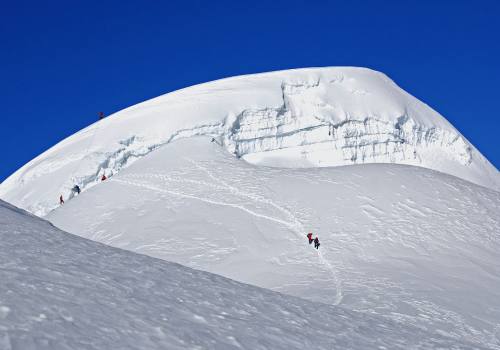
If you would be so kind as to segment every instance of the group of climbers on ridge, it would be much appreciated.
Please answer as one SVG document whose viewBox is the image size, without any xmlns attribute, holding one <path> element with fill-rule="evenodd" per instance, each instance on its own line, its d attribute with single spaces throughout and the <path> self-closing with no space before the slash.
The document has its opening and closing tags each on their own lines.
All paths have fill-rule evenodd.
<svg viewBox="0 0 500 350">
<path fill-rule="evenodd" d="M 81 192 L 81 188 L 76 184 L 72 189 L 72 192 L 77 194 L 78 196 Z M 102 111 L 98 113 L 98 115 L 99 121 L 105 118 L 105 114 Z M 59 198 L 60 205 L 62 205 L 65 203 L 62 193 Z M 107 178 L 105 174 L 103 174 L 101 178 L 101 181 L 105 181 Z"/>
<path fill-rule="evenodd" d="M 81 193 L 81 189 L 80 186 L 76 184 L 72 189 L 72 192 L 78 195 Z M 59 198 L 60 204 L 61 205 L 63 205 L 65 203 L 62 193 Z M 101 178 L 101 181 L 103 181 L 107 180 L 107 178 L 105 174 L 103 174 Z"/>
<path fill-rule="evenodd" d="M 312 235 L 314 234 L 308 232 L 307 237 L 310 245 L 311 244 L 314 242 L 314 247 L 317 249 L 319 249 L 320 244 L 319 242 L 319 238 L 316 236 L 313 240 Z"/>
</svg>

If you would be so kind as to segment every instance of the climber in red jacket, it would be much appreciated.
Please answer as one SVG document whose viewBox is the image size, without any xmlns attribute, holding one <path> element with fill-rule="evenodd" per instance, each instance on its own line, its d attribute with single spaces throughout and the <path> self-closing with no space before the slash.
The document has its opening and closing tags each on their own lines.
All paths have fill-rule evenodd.
<svg viewBox="0 0 500 350">
<path fill-rule="evenodd" d="M 309 244 L 312 244 L 313 240 L 312 235 L 313 235 L 312 233 L 308 233 L 307 235 L 308 241 L 309 239 Z"/>
</svg>

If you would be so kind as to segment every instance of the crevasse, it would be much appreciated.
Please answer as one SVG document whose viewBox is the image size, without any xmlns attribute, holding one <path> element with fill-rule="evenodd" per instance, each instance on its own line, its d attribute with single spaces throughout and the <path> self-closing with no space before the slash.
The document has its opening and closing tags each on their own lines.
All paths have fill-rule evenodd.
<svg viewBox="0 0 500 350">
<path fill-rule="evenodd" d="M 272 165 L 273 161 L 261 161 L 275 153 L 279 158 L 281 152 L 287 152 L 299 161 L 289 163 L 291 167 L 330 166 L 366 163 L 404 163 L 418 165 L 426 164 L 422 153 L 428 150 L 445 153 L 463 165 L 468 165 L 472 160 L 472 152 L 466 141 L 458 134 L 435 127 L 425 127 L 417 124 L 411 117 L 404 115 L 398 118 L 396 123 L 382 119 L 376 116 L 368 116 L 363 119 L 349 119 L 334 123 L 330 105 L 316 102 L 315 112 L 311 112 L 310 98 L 301 98 L 301 94 L 307 90 L 321 86 L 317 84 L 291 85 L 282 83 L 283 104 L 277 108 L 245 109 L 234 117 L 227 116 L 223 122 L 210 125 L 197 125 L 191 128 L 180 129 L 161 140 L 155 142 L 135 136 L 119 141 L 116 148 L 109 152 L 91 154 L 89 160 L 94 166 L 81 169 L 67 181 L 65 193 L 70 199 L 73 195 L 71 191 L 72 184 L 77 183 L 84 190 L 98 183 L 101 174 L 114 175 L 135 161 L 162 146 L 181 138 L 200 136 L 210 136 L 221 140 L 221 145 L 236 156 L 252 163 Z M 32 210 L 38 215 L 44 215 L 58 206 L 55 204 L 48 208 L 44 205 Z"/>
<path fill-rule="evenodd" d="M 496 190 L 500 189 L 498 171 L 441 115 L 400 88 L 384 74 L 363 68 L 349 67 L 328 67 L 291 70 L 228 78 L 183 89 L 146 101 L 118 112 L 65 139 L 28 163 L 0 184 L 0 197 L 20 207 L 42 216 L 59 206 L 59 196 L 71 198 L 73 185 L 78 184 L 83 191 L 99 183 L 101 175 L 113 176 L 134 162 L 162 146 L 181 138 L 203 135 L 216 138 L 218 144 L 234 155 L 252 164 L 279 167 L 319 167 L 371 163 L 396 163 L 416 165 L 450 174 Z"/>
<path fill-rule="evenodd" d="M 317 113 L 305 114 L 301 111 L 300 101 L 293 101 L 293 95 L 299 95 L 297 85 L 290 87 L 283 84 L 283 104 L 280 108 L 251 109 L 242 111 L 227 127 L 223 139 L 228 150 L 238 156 L 251 161 L 252 157 L 244 157 L 254 153 L 280 151 L 286 149 L 296 149 L 302 156 L 306 151 L 312 164 L 304 162 L 304 166 L 324 166 L 379 162 L 395 162 L 404 161 L 416 164 L 422 163 L 421 152 L 433 147 L 437 147 L 456 158 L 460 164 L 467 165 L 472 161 L 472 151 L 465 140 L 458 134 L 435 127 L 427 127 L 419 125 L 408 115 L 403 115 L 397 119 L 396 123 L 382 119 L 376 116 L 367 116 L 363 119 L 349 119 L 334 123 L 328 112 L 328 108 L 319 104 L 316 109 Z M 322 152 L 318 164 L 314 164 L 314 152 Z M 304 87 L 313 88 L 318 85 Z"/>
</svg>

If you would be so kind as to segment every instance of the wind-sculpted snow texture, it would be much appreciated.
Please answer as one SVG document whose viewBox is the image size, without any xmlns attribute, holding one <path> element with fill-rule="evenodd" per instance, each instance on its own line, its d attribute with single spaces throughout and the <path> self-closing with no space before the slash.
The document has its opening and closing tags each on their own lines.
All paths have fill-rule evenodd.
<svg viewBox="0 0 500 350">
<path fill-rule="evenodd" d="M 148 155 L 101 185 L 83 193 L 49 215 L 48 219 L 65 230 L 100 242 L 223 275 L 243 282 L 385 318 L 401 325 L 411 325 L 423 330 L 491 349 L 500 349 L 500 193 L 436 171 L 404 165 L 378 164 L 332 168 L 284 169 L 254 166 L 232 156 L 208 138 L 201 137 L 175 141 Z M 308 231 L 318 235 L 321 243 L 319 252 L 309 245 L 305 236 Z"/>
<path fill-rule="evenodd" d="M 316 68 L 285 71 L 229 78 L 195 86 L 164 95 L 121 111 L 73 135 L 47 151 L 16 172 L 0 186 L 0 197 L 37 215 L 45 215 L 57 206 L 59 194 L 71 198 L 71 188 L 77 183 L 84 190 L 98 183 L 101 174 L 112 175 L 159 147 L 180 138 L 202 135 L 213 137 L 231 153 L 251 163 L 277 167 L 318 167 L 370 163 L 396 163 L 416 165 L 445 172 L 497 190 L 500 186 L 498 171 L 452 126 L 439 114 L 401 89 L 383 74 L 365 68 Z"/>
<path fill-rule="evenodd" d="M 435 332 L 430 333 L 418 328 L 372 315 L 300 299 L 236 282 L 219 276 L 110 247 L 62 232 L 51 225 L 0 200 L 0 350 L 119 349 L 377 349 L 471 349 L 475 344 L 458 341 Z"/>
</svg>

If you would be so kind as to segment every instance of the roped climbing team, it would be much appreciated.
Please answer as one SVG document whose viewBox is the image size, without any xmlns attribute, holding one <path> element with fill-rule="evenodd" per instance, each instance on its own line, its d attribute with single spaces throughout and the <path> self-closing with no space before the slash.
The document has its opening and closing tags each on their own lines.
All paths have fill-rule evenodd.
<svg viewBox="0 0 500 350">
<path fill-rule="evenodd" d="M 320 244 L 319 242 L 319 238 L 316 236 L 313 240 L 312 235 L 314 234 L 308 232 L 307 237 L 310 245 L 311 244 L 314 242 L 314 247 L 317 249 L 319 249 Z"/>
</svg>

